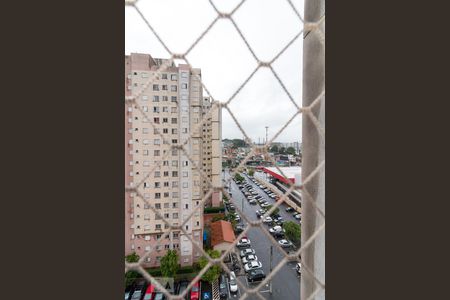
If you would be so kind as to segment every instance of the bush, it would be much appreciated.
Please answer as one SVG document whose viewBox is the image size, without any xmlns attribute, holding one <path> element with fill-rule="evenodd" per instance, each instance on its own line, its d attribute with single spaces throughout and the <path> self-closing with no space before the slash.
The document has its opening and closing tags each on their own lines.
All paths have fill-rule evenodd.
<svg viewBox="0 0 450 300">
<path fill-rule="evenodd" d="M 205 207 L 204 209 L 204 213 L 206 214 L 210 213 L 214 213 L 225 212 L 225 208 L 223 207 Z"/>
<path fill-rule="evenodd" d="M 286 237 L 292 241 L 292 242 L 297 243 L 300 241 L 301 235 L 301 229 L 300 225 L 292 221 L 288 221 L 283 224 L 283 227 L 285 230 Z"/>
</svg>

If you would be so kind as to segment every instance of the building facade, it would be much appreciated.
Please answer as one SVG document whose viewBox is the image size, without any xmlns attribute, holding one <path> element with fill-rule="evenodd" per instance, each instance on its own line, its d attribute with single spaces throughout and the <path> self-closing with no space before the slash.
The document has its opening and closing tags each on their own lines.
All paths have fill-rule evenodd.
<svg viewBox="0 0 450 300">
<path fill-rule="evenodd" d="M 171 65 L 158 75 L 154 74 L 166 60 L 152 58 L 149 54 L 132 54 L 125 57 L 125 96 L 136 96 L 135 103 L 125 103 L 125 183 L 127 187 L 135 188 L 137 192 L 126 192 L 125 197 L 125 255 L 135 252 L 140 256 L 150 252 L 145 264 L 146 267 L 158 267 L 161 259 L 170 248 L 178 251 L 181 265 L 191 265 L 200 257 L 200 253 L 184 233 L 179 230 L 169 231 L 169 227 L 164 221 L 174 226 L 180 226 L 187 219 L 187 223 L 182 227 L 202 248 L 203 224 L 203 207 L 201 207 L 189 218 L 194 209 L 200 205 L 205 192 L 202 178 L 196 166 L 202 166 L 205 154 L 212 151 L 205 151 L 204 146 L 211 144 L 211 136 L 203 136 L 203 129 L 200 123 L 203 115 L 204 98 L 200 81 L 201 69 L 191 69 L 186 65 Z M 188 155 L 175 146 L 183 144 Z M 159 212 L 160 216 L 150 209 L 150 205 Z M 214 168 L 209 166 L 205 169 L 211 173 Z M 153 82 L 148 84 L 151 77 Z M 204 143 L 205 139 L 210 142 Z"/>
</svg>

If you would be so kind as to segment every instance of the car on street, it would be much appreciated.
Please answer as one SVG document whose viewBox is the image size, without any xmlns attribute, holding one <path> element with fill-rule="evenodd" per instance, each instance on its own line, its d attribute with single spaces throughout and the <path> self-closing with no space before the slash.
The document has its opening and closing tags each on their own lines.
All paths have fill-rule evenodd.
<svg viewBox="0 0 450 300">
<path fill-rule="evenodd" d="M 284 229 L 280 226 L 279 225 L 269 228 L 269 232 L 271 233 L 280 232 L 284 231 L 282 230 Z"/>
<path fill-rule="evenodd" d="M 240 256 L 241 258 L 246 256 L 250 254 L 255 254 L 255 250 L 251 248 L 247 248 L 240 251 Z"/>
<path fill-rule="evenodd" d="M 241 248 L 250 247 L 251 243 L 251 241 L 247 238 L 242 238 L 242 239 L 238 241 L 237 246 L 239 248 Z"/>
<path fill-rule="evenodd" d="M 262 263 L 259 261 L 252 261 L 248 262 L 248 263 L 244 265 L 244 269 L 247 273 L 248 272 L 251 270 L 258 269 L 262 268 Z"/>
<path fill-rule="evenodd" d="M 219 295 L 221 299 L 226 299 L 228 295 L 228 291 L 226 281 L 225 275 L 223 274 L 220 275 L 219 291 Z"/>
<path fill-rule="evenodd" d="M 254 269 L 256 270 L 252 270 L 247 273 L 247 278 L 249 282 L 251 282 L 262 281 L 266 276 L 263 270 L 261 269 Z"/>
<path fill-rule="evenodd" d="M 275 232 L 271 234 L 276 238 L 284 238 L 285 234 L 283 231 L 281 232 Z"/>
<path fill-rule="evenodd" d="M 244 225 L 240 224 L 239 224 L 235 226 L 235 233 L 239 234 L 239 233 L 243 232 L 245 228 L 244 229 Z"/>
<path fill-rule="evenodd" d="M 146 280 L 142 278 L 143 279 L 140 279 L 136 280 L 134 288 L 134 291 L 132 295 L 131 300 L 141 300 L 141 299 L 145 292 L 148 284 Z"/>
<path fill-rule="evenodd" d="M 199 300 L 200 298 L 200 282 L 198 281 L 196 282 L 195 282 L 191 289 L 190 294 L 190 300 Z"/>
<path fill-rule="evenodd" d="M 288 207 L 284 210 L 287 212 L 293 212 L 294 210 L 294 208 L 290 207 Z"/>
<path fill-rule="evenodd" d="M 229 205 L 229 210 L 231 211 L 235 211 L 235 206 L 232 204 Z"/>
<path fill-rule="evenodd" d="M 155 292 L 154 285 L 151 284 L 147 287 L 143 300 L 152 300 L 154 293 Z"/>
<path fill-rule="evenodd" d="M 238 290 L 237 279 L 235 274 L 232 270 L 232 272 L 230 272 L 229 281 L 230 292 L 232 293 L 236 293 Z"/>
<path fill-rule="evenodd" d="M 125 290 L 125 298 L 123 299 L 128 300 L 130 300 L 132 295 L 132 290 L 133 292 L 132 286 L 127 286 Z"/>
<path fill-rule="evenodd" d="M 183 280 L 184 281 L 180 281 L 177 287 L 176 292 L 177 295 L 181 295 L 187 288 L 189 284 L 189 281 Z"/>
<path fill-rule="evenodd" d="M 301 275 L 301 263 L 297 263 L 296 266 L 296 271 L 298 275 Z"/>
<path fill-rule="evenodd" d="M 242 263 L 245 264 L 246 264 L 251 261 L 256 260 L 258 259 L 256 255 L 252 254 L 250 254 L 242 258 Z"/>
<path fill-rule="evenodd" d="M 161 292 L 157 292 L 156 294 L 155 292 L 155 298 L 154 296 L 153 300 L 165 300 L 166 298 L 166 296 Z"/>
<path fill-rule="evenodd" d="M 285 239 L 281 239 L 283 240 L 279 240 L 278 242 L 281 247 L 286 248 L 293 246 L 291 245 L 293 244 Z"/>
</svg>

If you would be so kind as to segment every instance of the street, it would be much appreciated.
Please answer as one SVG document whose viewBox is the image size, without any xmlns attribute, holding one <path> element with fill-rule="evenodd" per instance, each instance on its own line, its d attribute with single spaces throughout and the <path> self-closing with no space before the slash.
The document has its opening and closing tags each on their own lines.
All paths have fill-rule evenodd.
<svg viewBox="0 0 450 300">
<path fill-rule="evenodd" d="M 274 275 L 272 282 L 272 293 L 269 293 L 269 286 L 263 286 L 260 290 L 263 296 L 267 299 L 300 299 L 300 280 L 295 270 L 296 262 L 288 262 Z M 270 272 L 270 251 L 271 245 L 273 245 L 272 270 L 282 260 L 283 256 L 282 250 L 278 249 L 259 227 L 254 227 L 248 231 L 247 236 L 251 242 L 251 246 L 255 251 L 259 261 L 262 263 L 262 268 L 267 276 Z M 249 204 L 245 197 L 239 189 L 235 182 L 231 180 L 230 191 L 232 195 L 232 201 L 236 207 L 242 211 L 249 220 L 257 220 L 256 211 L 261 208 L 258 204 L 254 205 Z M 252 184 L 253 188 L 271 204 L 276 201 L 269 197 L 245 175 L 242 173 L 248 183 Z M 283 204 L 279 206 L 280 209 L 279 214 L 287 221 L 293 221 L 298 223 L 292 215 L 285 211 L 287 205 Z M 249 286 L 245 276 L 238 276 L 238 278 L 244 285 Z M 226 170 L 223 178 L 228 179 L 230 175 Z M 258 299 L 256 295 L 251 295 L 248 299 Z M 268 230 L 269 226 L 263 223 L 263 226 Z M 231 299 L 237 299 L 238 297 L 231 296 Z M 246 223 L 243 218 L 241 223 Z"/>
</svg>

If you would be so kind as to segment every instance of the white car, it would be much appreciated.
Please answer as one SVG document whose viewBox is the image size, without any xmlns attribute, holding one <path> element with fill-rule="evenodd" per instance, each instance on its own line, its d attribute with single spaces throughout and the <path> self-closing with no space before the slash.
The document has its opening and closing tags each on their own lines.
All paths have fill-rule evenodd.
<svg viewBox="0 0 450 300">
<path fill-rule="evenodd" d="M 244 257 L 248 255 L 253 254 L 253 255 L 255 254 L 255 250 L 250 248 L 245 249 L 241 250 L 240 255 L 240 257 Z"/>
<path fill-rule="evenodd" d="M 258 259 L 256 255 L 252 254 L 250 254 L 248 255 L 242 259 L 242 263 L 245 264 L 246 264 L 251 261 L 254 261 Z"/>
<path fill-rule="evenodd" d="M 249 239 L 247 238 L 242 238 L 242 239 L 238 241 L 237 246 L 238 247 L 246 247 L 251 245 L 251 243 Z"/>
<path fill-rule="evenodd" d="M 263 221 L 265 223 L 271 223 L 273 221 L 271 217 L 269 216 L 267 217 L 265 217 Z"/>
<path fill-rule="evenodd" d="M 250 199 L 249 202 L 249 204 L 256 204 L 256 200 L 252 199 Z"/>
<path fill-rule="evenodd" d="M 294 218 L 298 220 L 302 219 L 301 218 L 301 214 L 299 213 L 295 215 L 294 214 Z"/>
<path fill-rule="evenodd" d="M 261 206 L 263 208 L 269 207 L 271 205 L 266 202 L 264 203 L 262 203 Z"/>
<path fill-rule="evenodd" d="M 251 270 L 262 268 L 262 266 L 261 262 L 257 261 L 251 261 L 244 265 L 244 268 L 246 272 L 247 272 Z"/>
<path fill-rule="evenodd" d="M 234 272 L 230 272 L 229 284 L 230 288 L 230 292 L 235 293 L 238 291 L 238 286 L 236 282 L 236 276 Z"/>
<path fill-rule="evenodd" d="M 296 270 L 299 276 L 300 274 L 301 276 L 301 263 L 297 263 L 296 266 Z"/>
<path fill-rule="evenodd" d="M 283 228 L 281 226 L 277 225 L 269 229 L 270 234 L 271 233 L 282 232 L 283 230 Z"/>
<path fill-rule="evenodd" d="M 280 246 L 284 248 L 289 247 L 293 246 L 292 245 L 292 243 L 284 239 L 280 240 L 278 242 Z"/>
</svg>

